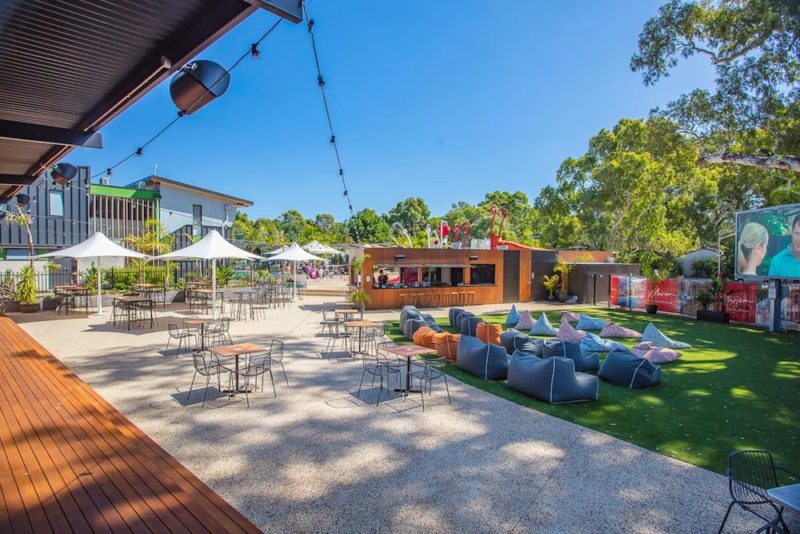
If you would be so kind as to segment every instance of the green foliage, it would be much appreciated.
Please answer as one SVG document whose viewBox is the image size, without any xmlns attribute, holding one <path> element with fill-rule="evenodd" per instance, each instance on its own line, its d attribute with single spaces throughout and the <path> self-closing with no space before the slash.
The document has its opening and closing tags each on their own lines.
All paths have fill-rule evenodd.
<svg viewBox="0 0 800 534">
<path fill-rule="evenodd" d="M 397 223 L 405 229 L 409 234 L 414 235 L 424 230 L 427 223 L 430 217 L 430 211 L 425 201 L 419 197 L 413 197 L 400 201 L 387 213 L 386 220 L 391 226 Z"/>
<path fill-rule="evenodd" d="M 235 277 L 236 273 L 234 267 L 231 265 L 226 265 L 217 267 L 216 274 L 217 287 L 222 288 L 226 287 Z"/>
<path fill-rule="evenodd" d="M 14 299 L 18 302 L 24 304 L 33 304 L 38 302 L 38 298 L 36 280 L 36 275 L 34 269 L 29 264 L 20 269 L 20 276 L 14 291 Z"/>
<path fill-rule="evenodd" d="M 127 236 L 122 240 L 124 244 L 134 250 L 152 256 L 163 254 L 172 251 L 174 243 L 174 236 L 168 233 L 161 222 L 156 219 L 149 219 L 144 222 L 143 231 L 139 234 L 134 234 Z"/>
<path fill-rule="evenodd" d="M 366 260 L 370 258 L 370 254 L 363 254 L 352 259 L 351 264 L 352 269 L 359 272 L 363 271 L 364 263 Z"/>
<path fill-rule="evenodd" d="M 356 213 L 347 223 L 348 233 L 353 240 L 357 240 L 362 243 L 384 243 L 391 242 L 391 230 L 390 226 L 385 219 L 376 213 L 373 209 L 366 208 Z"/>
<path fill-rule="evenodd" d="M 553 299 L 555 290 L 559 287 L 560 282 L 560 278 L 558 274 L 551 275 L 543 275 L 543 284 L 545 288 L 548 292 L 550 298 Z"/>
<path fill-rule="evenodd" d="M 368 293 L 363 289 L 358 289 L 350 294 L 349 299 L 352 304 L 362 307 L 370 302 L 370 297 Z"/>
<path fill-rule="evenodd" d="M 717 260 L 712 258 L 702 258 L 692 262 L 692 269 L 691 276 L 698 278 L 709 278 L 717 271 Z"/>
</svg>

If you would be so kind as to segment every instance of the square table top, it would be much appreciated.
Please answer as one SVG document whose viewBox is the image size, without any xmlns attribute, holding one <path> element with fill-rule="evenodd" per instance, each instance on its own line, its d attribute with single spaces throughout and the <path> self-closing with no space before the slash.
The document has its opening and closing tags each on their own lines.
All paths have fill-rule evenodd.
<svg viewBox="0 0 800 534">
<path fill-rule="evenodd" d="M 147 288 L 158 287 L 162 287 L 156 284 L 146 283 L 138 283 L 133 285 L 135 286 L 134 287 Z"/>
<path fill-rule="evenodd" d="M 151 301 L 149 298 L 140 296 L 116 296 L 112 298 L 118 301 L 131 303 Z"/>
<path fill-rule="evenodd" d="M 350 314 L 359 313 L 359 310 L 355 309 L 336 309 L 335 312 L 337 314 Z"/>
<path fill-rule="evenodd" d="M 377 326 L 376 322 L 370 321 L 348 321 L 344 323 L 347 327 L 359 328 L 357 327 L 368 327 Z"/>
<path fill-rule="evenodd" d="M 264 351 L 266 350 L 264 346 L 253 343 L 238 343 L 240 344 L 218 346 L 210 349 L 213 352 L 219 356 L 228 357 L 234 357 L 239 355 Z"/>
<path fill-rule="evenodd" d="M 407 344 L 403 345 L 399 345 L 395 347 L 387 347 L 383 349 L 387 352 L 401 356 L 408 357 L 416 356 L 425 354 L 436 353 L 435 349 L 430 348 L 414 344 Z"/>
<path fill-rule="evenodd" d="M 55 288 L 56 290 L 73 291 L 88 290 L 88 287 L 84 286 L 72 285 L 74 284 L 67 284 L 69 285 L 64 285 L 56 286 Z"/>
<path fill-rule="evenodd" d="M 196 317 L 194 318 L 188 318 L 183 320 L 185 324 L 193 325 L 208 324 L 218 322 L 220 320 L 209 317 Z"/>
<path fill-rule="evenodd" d="M 800 510 L 800 483 L 773 488 L 767 490 L 768 495 L 775 500 L 778 501 L 785 506 L 796 510 Z"/>
</svg>

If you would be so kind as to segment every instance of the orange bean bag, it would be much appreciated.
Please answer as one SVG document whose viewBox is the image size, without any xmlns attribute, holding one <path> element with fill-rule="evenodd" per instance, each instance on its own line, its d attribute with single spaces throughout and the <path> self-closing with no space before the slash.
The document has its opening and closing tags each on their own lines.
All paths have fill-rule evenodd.
<svg viewBox="0 0 800 534">
<path fill-rule="evenodd" d="M 476 330 L 476 337 L 485 343 L 489 344 L 500 345 L 500 336 L 502 333 L 502 328 L 498 325 L 493 325 L 486 323 L 478 323 Z"/>
<path fill-rule="evenodd" d="M 436 347 L 438 356 L 445 358 L 446 361 L 456 361 L 457 349 L 461 338 L 461 334 L 454 334 L 446 333 L 443 335 L 435 339 L 437 343 Z"/>
<path fill-rule="evenodd" d="M 414 344 L 422 346 L 429 347 L 429 344 L 432 344 L 432 334 L 437 333 L 429 327 L 424 326 L 419 328 L 412 334 L 412 340 Z"/>
</svg>

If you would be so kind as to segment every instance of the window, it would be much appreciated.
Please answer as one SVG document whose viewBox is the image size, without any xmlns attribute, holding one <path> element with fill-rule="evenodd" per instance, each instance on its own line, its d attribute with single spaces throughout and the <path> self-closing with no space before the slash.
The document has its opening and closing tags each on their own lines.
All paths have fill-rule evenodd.
<svg viewBox="0 0 800 534">
<path fill-rule="evenodd" d="M 12 261 L 15 260 L 28 260 L 30 253 L 28 249 L 6 249 L 6 260 Z"/>
<path fill-rule="evenodd" d="M 495 264 L 475 264 L 470 266 L 470 285 L 482 285 L 495 284 Z"/>
<path fill-rule="evenodd" d="M 419 274 L 419 267 L 400 267 L 400 277 L 401 283 L 410 286 L 418 284 L 419 280 L 418 276 Z"/>
<path fill-rule="evenodd" d="M 374 288 L 382 288 L 399 287 L 400 281 L 400 268 L 389 266 L 376 266 L 373 271 L 373 278 L 372 280 Z M 385 277 L 384 284 L 381 286 L 381 270 Z"/>
<path fill-rule="evenodd" d="M 202 205 L 198 205 L 194 204 L 193 207 L 193 236 L 201 236 L 202 234 L 203 217 L 202 212 Z"/>
<path fill-rule="evenodd" d="M 63 217 L 64 215 L 64 199 L 63 192 L 59 191 L 51 190 L 49 193 L 49 215 Z"/>
</svg>

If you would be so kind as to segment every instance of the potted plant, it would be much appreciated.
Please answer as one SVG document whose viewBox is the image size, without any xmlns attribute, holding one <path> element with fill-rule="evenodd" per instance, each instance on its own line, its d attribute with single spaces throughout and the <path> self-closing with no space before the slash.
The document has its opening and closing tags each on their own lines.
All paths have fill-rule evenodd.
<svg viewBox="0 0 800 534">
<path fill-rule="evenodd" d="M 730 323 L 730 316 L 726 311 L 725 297 L 736 292 L 727 288 L 727 279 L 718 275 L 713 278 L 709 289 L 698 294 L 695 299 L 703 308 L 696 312 L 698 320 L 721 323 Z M 710 305 L 715 309 L 708 309 Z"/>
<path fill-rule="evenodd" d="M 570 263 L 560 262 L 553 267 L 553 271 L 558 276 L 560 276 L 561 284 L 561 288 L 559 292 L 559 301 L 566 301 L 569 295 L 568 291 L 569 285 L 569 275 L 574 268 L 574 264 Z"/>
<path fill-rule="evenodd" d="M 649 288 L 646 307 L 646 313 L 651 314 L 656 314 L 658 309 L 657 304 L 655 299 L 657 287 L 659 283 L 668 278 L 668 273 L 665 271 L 654 269 L 649 271 L 646 275 L 648 282 Z"/>
<path fill-rule="evenodd" d="M 548 300 L 552 302 L 555 298 L 555 290 L 559 287 L 560 279 L 559 274 L 554 274 L 549 276 L 544 274 L 543 279 L 543 283 L 544 287 L 548 290 Z"/>
<path fill-rule="evenodd" d="M 21 275 L 14 292 L 14 297 L 17 302 L 22 313 L 29 313 L 38 312 L 40 309 L 37 292 L 35 273 L 34 269 L 30 266 L 24 266 L 20 272 Z"/>
<path fill-rule="evenodd" d="M 361 287 L 361 279 L 360 275 L 363 269 L 365 261 L 370 258 L 369 254 L 364 254 L 354 258 L 351 262 L 351 269 L 354 276 L 355 284 L 357 287 Z"/>
<path fill-rule="evenodd" d="M 359 289 L 350 294 L 350 301 L 358 310 L 363 312 L 366 306 L 370 301 L 370 297 L 368 293 L 363 289 Z"/>
</svg>

